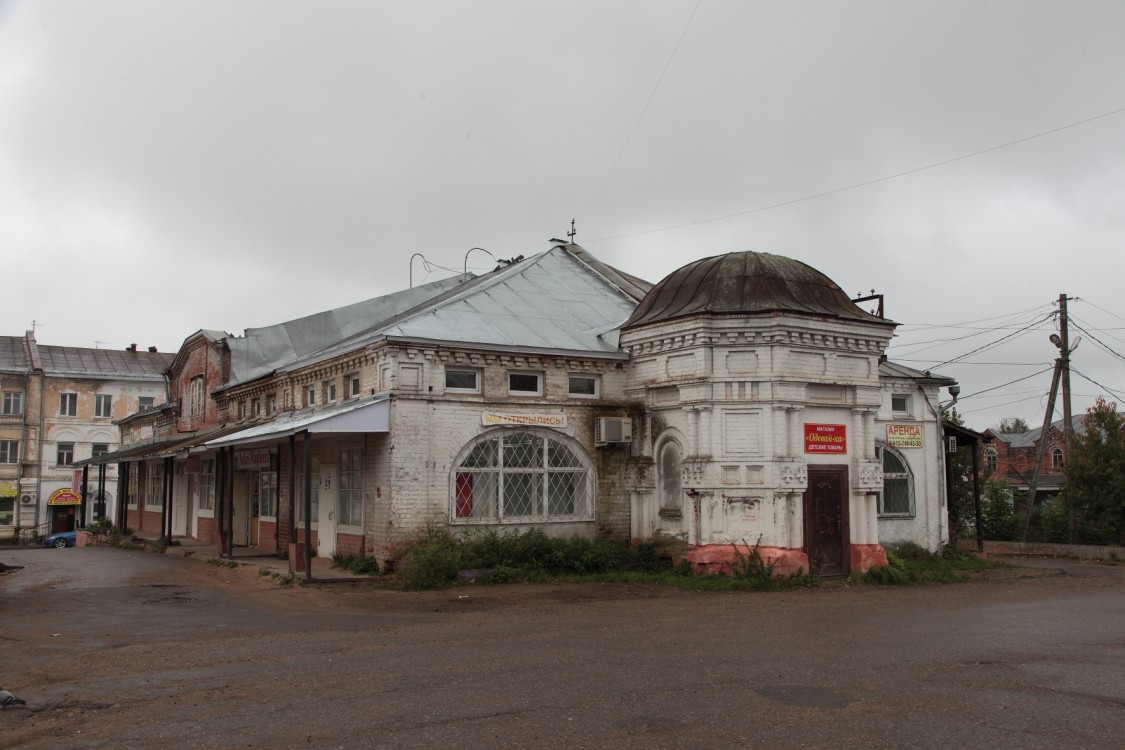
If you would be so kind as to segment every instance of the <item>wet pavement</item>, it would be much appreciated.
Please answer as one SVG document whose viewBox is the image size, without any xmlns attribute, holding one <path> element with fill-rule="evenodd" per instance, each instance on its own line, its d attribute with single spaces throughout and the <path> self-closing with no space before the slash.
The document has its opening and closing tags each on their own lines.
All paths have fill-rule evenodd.
<svg viewBox="0 0 1125 750">
<path fill-rule="evenodd" d="M 0 563 L 25 567 L 0 578 L 0 685 L 27 700 L 27 707 L 0 709 L 0 745 L 7 747 L 589 747 L 903 747 L 1120 748 L 1125 734 L 1125 567 L 1020 559 L 1017 567 L 966 584 L 901 587 L 840 586 L 768 594 L 706 593 L 625 584 L 469 586 L 434 593 L 392 593 L 364 583 L 283 587 L 268 566 L 209 564 L 199 559 L 97 547 L 59 550 L 0 550 Z"/>
</svg>

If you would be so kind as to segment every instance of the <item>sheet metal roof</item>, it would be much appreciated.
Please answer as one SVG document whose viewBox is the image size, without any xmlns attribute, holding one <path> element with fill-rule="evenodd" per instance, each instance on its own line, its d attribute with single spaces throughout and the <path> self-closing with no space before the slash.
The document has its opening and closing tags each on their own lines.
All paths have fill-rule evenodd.
<svg viewBox="0 0 1125 750">
<path fill-rule="evenodd" d="M 674 271 L 656 285 L 640 304 L 625 326 L 632 327 L 695 315 L 763 314 L 777 312 L 824 316 L 893 326 L 891 321 L 869 314 L 853 302 L 839 286 L 821 272 L 797 260 L 767 253 L 745 251 L 704 258 Z"/>
<path fill-rule="evenodd" d="M 943 386 L 955 385 L 957 381 L 955 379 L 928 371 L 922 371 L 891 361 L 886 360 L 879 363 L 879 373 L 881 377 L 905 378 Z"/>
<path fill-rule="evenodd" d="M 645 283 L 623 274 L 613 279 L 609 273 L 621 274 L 605 265 L 601 272 L 582 257 L 592 257 L 576 246 L 556 246 L 550 250 L 480 279 L 384 328 L 380 334 L 390 337 L 540 351 L 584 352 L 593 354 L 618 355 L 619 351 L 612 334 L 629 317 L 638 302 L 630 293 L 640 293 Z"/>
<path fill-rule="evenodd" d="M 0 369 L 12 372 L 30 372 L 38 366 L 47 375 L 125 379 L 137 379 L 152 380 L 159 379 L 175 357 L 175 353 L 167 353 L 43 345 L 28 337 L 1 336 L 0 341 Z M 29 358 L 29 347 L 34 347 L 33 357 Z"/>
<path fill-rule="evenodd" d="M 471 279 L 471 275 L 460 275 L 391 294 L 267 327 L 246 329 L 244 336 L 226 336 L 231 352 L 232 378 L 228 386 L 255 379 L 314 354 L 336 346 L 367 331 L 381 327 L 399 315 Z"/>
<path fill-rule="evenodd" d="M 274 420 L 253 426 L 204 443 L 206 448 L 215 448 L 233 445 L 269 442 L 307 430 L 312 433 L 339 432 L 353 433 L 374 432 L 387 432 L 389 428 L 389 398 L 385 393 L 336 404 L 284 413 Z"/>
</svg>

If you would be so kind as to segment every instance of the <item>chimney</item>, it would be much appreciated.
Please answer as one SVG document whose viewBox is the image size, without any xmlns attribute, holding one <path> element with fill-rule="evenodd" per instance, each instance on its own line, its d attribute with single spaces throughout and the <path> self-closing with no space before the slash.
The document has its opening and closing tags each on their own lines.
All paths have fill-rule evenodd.
<svg viewBox="0 0 1125 750">
<path fill-rule="evenodd" d="M 148 352 L 153 353 L 157 353 L 157 347 L 155 346 L 149 346 L 148 348 Z"/>
<path fill-rule="evenodd" d="M 126 349 L 127 352 L 131 352 L 134 353 L 137 351 L 137 345 L 136 343 L 132 343 Z"/>
</svg>

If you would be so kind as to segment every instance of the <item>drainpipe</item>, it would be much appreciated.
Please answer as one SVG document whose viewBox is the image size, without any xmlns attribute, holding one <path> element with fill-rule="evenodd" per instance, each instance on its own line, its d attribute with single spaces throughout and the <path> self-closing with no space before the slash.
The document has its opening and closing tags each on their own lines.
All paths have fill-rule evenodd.
<svg viewBox="0 0 1125 750">
<path fill-rule="evenodd" d="M 44 403 L 45 383 L 45 375 L 41 369 L 39 375 L 40 384 L 39 413 L 39 427 L 37 457 L 38 464 L 36 475 L 36 497 L 34 519 L 35 528 L 38 529 L 40 521 L 40 505 L 42 498 L 42 477 L 44 466 L 43 452 L 45 423 Z"/>
</svg>

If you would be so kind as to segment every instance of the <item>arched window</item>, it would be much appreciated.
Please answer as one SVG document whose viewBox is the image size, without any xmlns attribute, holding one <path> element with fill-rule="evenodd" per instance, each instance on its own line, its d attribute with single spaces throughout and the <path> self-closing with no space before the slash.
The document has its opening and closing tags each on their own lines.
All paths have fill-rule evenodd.
<svg viewBox="0 0 1125 750">
<path fill-rule="evenodd" d="M 997 467 L 997 451 L 993 448 L 987 448 L 984 452 L 984 461 L 986 470 L 990 472 L 996 471 Z"/>
<path fill-rule="evenodd" d="M 577 444 L 561 435 L 526 431 L 493 431 L 474 440 L 463 451 L 453 473 L 451 518 L 455 522 L 529 522 L 594 520 L 593 488 L 594 473 L 589 459 Z"/>
<path fill-rule="evenodd" d="M 1057 470 L 1062 468 L 1063 464 L 1063 448 L 1056 446 L 1051 449 L 1051 468 Z"/>
<path fill-rule="evenodd" d="M 878 513 L 882 516 L 910 517 L 915 515 L 914 494 L 912 476 L 905 460 L 899 452 L 879 444 L 876 449 L 882 463 L 884 479 L 883 491 L 879 494 Z"/>
<path fill-rule="evenodd" d="M 681 476 L 682 458 L 682 451 L 680 445 L 676 440 L 668 439 L 662 445 L 659 450 L 658 462 L 658 471 L 661 509 L 680 509 L 682 504 L 682 480 Z"/>
</svg>

